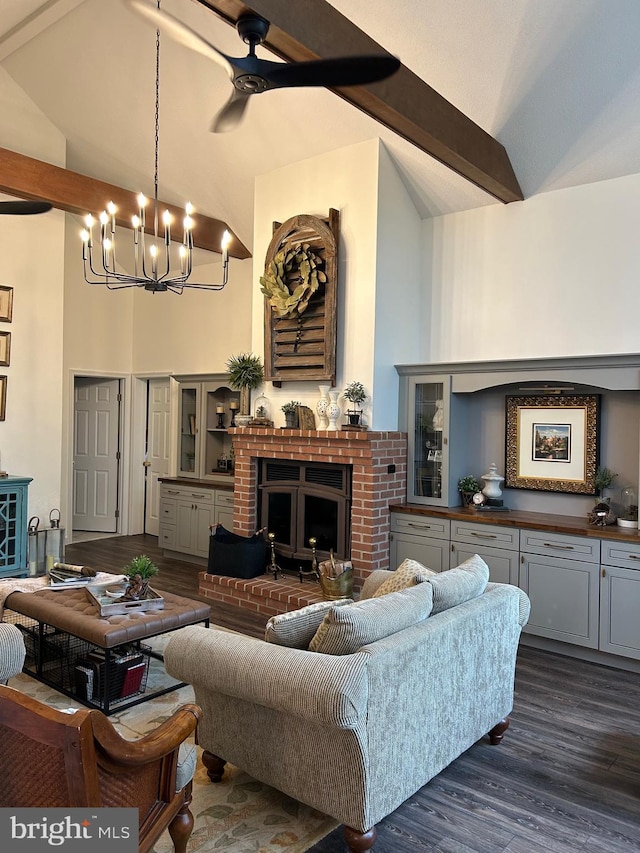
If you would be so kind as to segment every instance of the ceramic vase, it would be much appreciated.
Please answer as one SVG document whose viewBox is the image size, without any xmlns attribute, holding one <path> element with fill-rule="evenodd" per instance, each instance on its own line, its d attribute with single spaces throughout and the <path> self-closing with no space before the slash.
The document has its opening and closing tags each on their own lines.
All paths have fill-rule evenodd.
<svg viewBox="0 0 640 853">
<path fill-rule="evenodd" d="M 337 402 L 338 394 L 338 390 L 330 390 L 329 395 L 330 401 L 326 413 L 328 418 L 329 424 L 327 428 L 330 431 L 336 431 L 338 428 L 338 421 L 341 415 L 341 409 Z"/>
<path fill-rule="evenodd" d="M 327 429 L 329 425 L 327 414 L 327 409 L 329 405 L 329 393 L 330 385 L 319 385 L 320 397 L 316 405 L 316 413 L 318 417 L 318 429 L 323 430 Z"/>
</svg>

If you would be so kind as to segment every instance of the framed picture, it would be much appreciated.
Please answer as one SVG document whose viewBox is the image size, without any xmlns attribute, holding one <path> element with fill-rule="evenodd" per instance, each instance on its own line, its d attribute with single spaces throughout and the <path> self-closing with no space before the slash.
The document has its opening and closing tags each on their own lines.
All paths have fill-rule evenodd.
<svg viewBox="0 0 640 853">
<path fill-rule="evenodd" d="M 598 460 L 599 419 L 600 399 L 598 395 L 559 395 L 555 396 L 507 396 L 506 401 L 506 487 L 594 495 L 596 491 L 595 478 Z"/>
<path fill-rule="evenodd" d="M 0 366 L 10 366 L 10 361 L 11 332 L 0 332 Z"/>
<path fill-rule="evenodd" d="M 0 286 L 0 322 L 12 322 L 13 300 L 13 288 L 8 286 Z"/>
<path fill-rule="evenodd" d="M 299 428 L 303 430 L 315 430 L 316 426 L 315 421 L 315 416 L 313 412 L 309 407 L 301 405 L 297 407 L 298 420 Z"/>
<path fill-rule="evenodd" d="M 4 421 L 6 416 L 6 406 L 7 384 L 7 376 L 3 374 L 0 378 L 0 421 Z"/>
</svg>

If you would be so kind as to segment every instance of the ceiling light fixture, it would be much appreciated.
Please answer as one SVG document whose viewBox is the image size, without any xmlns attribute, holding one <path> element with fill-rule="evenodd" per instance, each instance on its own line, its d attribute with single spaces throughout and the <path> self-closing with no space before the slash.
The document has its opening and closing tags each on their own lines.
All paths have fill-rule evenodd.
<svg viewBox="0 0 640 853">
<path fill-rule="evenodd" d="M 133 287 L 141 287 L 154 293 L 170 291 L 179 294 L 186 288 L 220 291 L 227 284 L 229 263 L 228 248 L 231 238 L 229 231 L 225 230 L 221 243 L 223 281 L 218 284 L 193 283 L 188 280 L 192 272 L 193 236 L 193 208 L 189 202 L 185 207 L 182 241 L 179 247 L 179 273 L 171 268 L 171 214 L 166 209 L 162 216 L 163 235 L 159 238 L 158 178 L 160 32 L 156 29 L 155 116 L 155 154 L 153 232 L 153 239 L 147 250 L 145 244 L 145 234 L 146 224 L 145 211 L 148 201 L 142 193 L 138 197 L 138 214 L 132 217 L 132 224 L 134 243 L 134 275 L 116 271 L 116 205 L 111 201 L 99 217 L 99 258 L 100 269 L 94 265 L 94 251 L 93 230 L 96 222 L 91 213 L 85 217 L 85 227 L 82 231 L 84 276 L 87 283 L 104 285 L 111 290 Z M 160 9 L 160 0 L 156 0 L 158 9 Z M 165 246 L 161 253 L 160 242 Z"/>
</svg>

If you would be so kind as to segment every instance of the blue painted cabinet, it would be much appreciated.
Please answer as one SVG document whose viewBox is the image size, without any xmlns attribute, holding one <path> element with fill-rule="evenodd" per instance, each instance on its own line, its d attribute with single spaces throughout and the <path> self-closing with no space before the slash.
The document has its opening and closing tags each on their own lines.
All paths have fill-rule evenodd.
<svg viewBox="0 0 640 853">
<path fill-rule="evenodd" d="M 22 577 L 28 575 L 27 529 L 28 525 L 28 487 L 33 478 L 11 476 L 0 478 L 0 577 Z"/>
</svg>

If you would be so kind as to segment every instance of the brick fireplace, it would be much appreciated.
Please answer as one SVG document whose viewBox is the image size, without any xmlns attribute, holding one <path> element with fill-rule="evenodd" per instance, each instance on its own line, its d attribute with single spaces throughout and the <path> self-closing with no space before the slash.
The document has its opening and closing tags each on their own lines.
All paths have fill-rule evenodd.
<svg viewBox="0 0 640 853">
<path fill-rule="evenodd" d="M 354 585 L 357 590 L 371 570 L 388 568 L 389 532 L 389 504 L 403 500 L 406 495 L 407 437 L 401 432 L 344 430 L 327 431 L 247 427 L 231 429 L 235 458 L 234 497 L 234 532 L 244 536 L 251 536 L 259 526 L 257 512 L 258 459 L 298 460 L 307 462 L 348 464 L 352 466 L 351 544 L 351 558 L 354 570 Z M 269 615 L 304 604 L 299 595 L 279 606 L 271 602 L 263 608 L 258 599 L 269 595 L 261 589 L 274 583 L 265 577 L 246 582 L 208 575 L 203 577 L 200 586 L 201 594 L 219 600 L 228 600 L 234 596 L 238 603 Z M 245 587 L 259 586 L 259 598 L 253 603 Z M 309 594 L 311 600 L 318 597 L 314 588 Z M 301 585 L 290 583 L 294 594 Z M 282 592 L 274 591 L 274 600 Z M 232 587 L 237 588 L 235 596 Z"/>
</svg>

